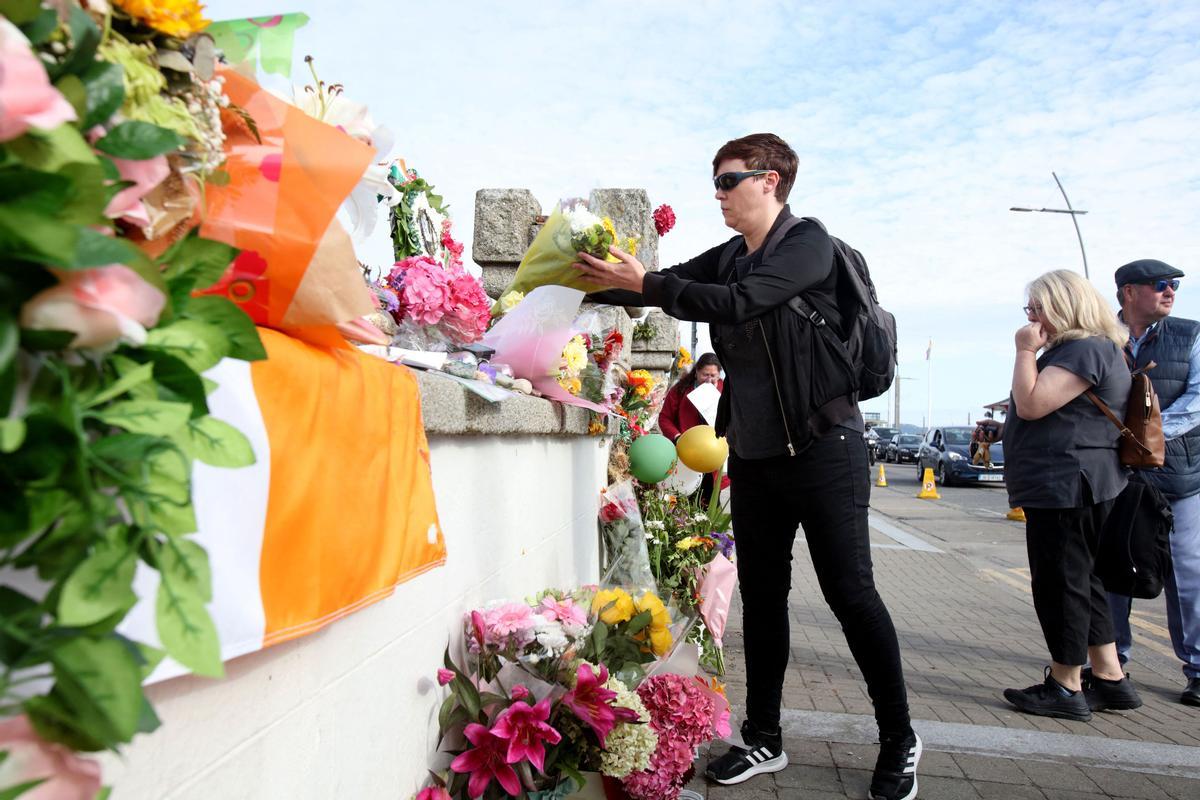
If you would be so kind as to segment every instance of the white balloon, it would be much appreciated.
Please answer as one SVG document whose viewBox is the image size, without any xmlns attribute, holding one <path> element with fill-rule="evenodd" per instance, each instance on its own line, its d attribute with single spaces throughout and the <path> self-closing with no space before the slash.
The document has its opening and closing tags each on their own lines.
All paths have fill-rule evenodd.
<svg viewBox="0 0 1200 800">
<path fill-rule="evenodd" d="M 689 495 L 698 490 L 703 479 L 703 474 L 693 471 L 678 460 L 675 467 L 659 485 L 678 494 Z"/>
</svg>

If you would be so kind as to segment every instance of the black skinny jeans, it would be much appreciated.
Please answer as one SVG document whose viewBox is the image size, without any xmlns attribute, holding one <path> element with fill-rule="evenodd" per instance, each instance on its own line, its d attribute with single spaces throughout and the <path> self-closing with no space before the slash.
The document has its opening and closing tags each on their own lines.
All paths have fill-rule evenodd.
<svg viewBox="0 0 1200 800">
<path fill-rule="evenodd" d="M 747 717 L 759 730 L 774 731 L 779 725 L 782 687 L 790 650 L 788 596 L 791 584 L 792 548 L 798 525 L 802 527 L 825 600 L 840 622 L 855 660 L 864 676 L 881 734 L 908 734 L 910 720 L 896 631 L 874 583 L 868 533 L 869 475 L 866 448 L 861 435 L 837 427 L 799 455 L 757 459 L 730 458 L 731 500 L 743 618 L 747 682 Z"/>
</svg>

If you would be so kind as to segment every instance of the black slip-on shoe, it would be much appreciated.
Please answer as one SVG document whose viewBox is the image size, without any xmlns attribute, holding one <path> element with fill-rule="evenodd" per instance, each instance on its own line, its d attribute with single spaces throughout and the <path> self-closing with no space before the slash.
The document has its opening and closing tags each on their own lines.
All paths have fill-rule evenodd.
<svg viewBox="0 0 1200 800">
<path fill-rule="evenodd" d="M 1020 711 L 1030 714 L 1081 721 L 1090 721 L 1092 714 L 1083 691 L 1071 692 L 1060 685 L 1051 675 L 1047 666 L 1045 682 L 1021 690 L 1009 688 L 1004 691 L 1004 698 Z"/>
<path fill-rule="evenodd" d="M 720 784 L 727 785 L 739 784 L 757 775 L 781 771 L 788 766 L 787 754 L 783 751 L 781 731 L 771 734 L 765 734 L 759 731 L 748 720 L 743 722 L 741 730 L 745 747 L 732 746 L 728 752 L 708 764 L 705 775 L 708 779 Z"/>
<path fill-rule="evenodd" d="M 1185 705 L 1200 707 L 1200 677 L 1190 678 L 1180 698 L 1180 702 Z"/>
<path fill-rule="evenodd" d="M 1085 668 L 1082 673 L 1082 686 L 1086 702 L 1092 712 L 1111 710 L 1130 710 L 1140 708 L 1143 703 L 1127 673 L 1120 681 L 1112 681 L 1096 677 L 1090 668 Z"/>
<path fill-rule="evenodd" d="M 917 766 L 923 750 L 922 740 L 916 733 L 911 731 L 907 736 L 885 737 L 881 736 L 880 751 L 873 775 L 869 793 L 870 800 L 911 800 L 917 796 Z"/>
</svg>

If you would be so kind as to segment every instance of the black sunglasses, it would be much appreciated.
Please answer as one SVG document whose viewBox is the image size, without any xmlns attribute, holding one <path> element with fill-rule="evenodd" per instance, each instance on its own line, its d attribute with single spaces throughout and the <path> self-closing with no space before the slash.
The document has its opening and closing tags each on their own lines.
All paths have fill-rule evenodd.
<svg viewBox="0 0 1200 800">
<path fill-rule="evenodd" d="M 733 172 L 727 172 L 713 177 L 713 181 L 715 188 L 722 191 L 730 191 L 746 178 L 756 176 L 767 174 L 774 170 L 749 170 L 751 171 Z"/>
<path fill-rule="evenodd" d="M 1165 291 L 1168 286 L 1174 291 L 1178 290 L 1180 283 L 1180 279 L 1158 279 L 1143 282 L 1143 285 L 1153 286 L 1156 293 L 1161 293 Z"/>
</svg>

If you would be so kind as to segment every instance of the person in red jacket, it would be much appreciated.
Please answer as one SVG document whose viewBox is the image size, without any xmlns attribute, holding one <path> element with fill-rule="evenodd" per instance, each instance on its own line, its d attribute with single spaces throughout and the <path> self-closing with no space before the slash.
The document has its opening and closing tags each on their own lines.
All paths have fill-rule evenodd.
<svg viewBox="0 0 1200 800">
<path fill-rule="evenodd" d="M 713 383 L 719 391 L 724 389 L 720 376 L 721 368 L 716 354 L 709 352 L 700 356 L 689 370 L 668 390 L 658 417 L 658 425 L 664 436 L 674 442 L 687 430 L 697 425 L 707 424 L 700 412 L 688 398 L 688 394 L 703 383 Z M 706 504 L 711 497 L 714 477 L 711 473 L 704 476 L 700 489 L 702 499 Z M 722 489 L 728 485 L 727 477 L 722 483 Z"/>
</svg>

